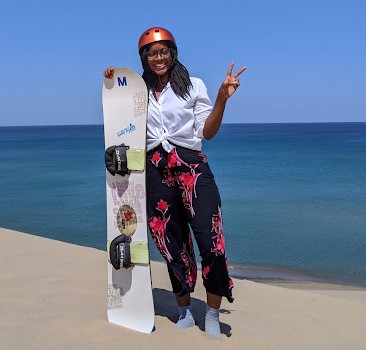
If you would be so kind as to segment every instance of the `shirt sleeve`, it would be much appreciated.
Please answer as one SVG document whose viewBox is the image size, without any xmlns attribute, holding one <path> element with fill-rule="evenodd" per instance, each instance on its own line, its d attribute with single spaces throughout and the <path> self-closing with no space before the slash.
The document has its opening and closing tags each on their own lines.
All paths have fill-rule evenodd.
<svg viewBox="0 0 366 350">
<path fill-rule="evenodd" d="M 195 136 L 200 137 L 198 138 L 203 138 L 203 130 L 205 122 L 207 118 L 210 114 L 212 110 L 212 103 L 208 95 L 206 86 L 202 80 L 196 77 L 195 86 L 194 88 L 196 93 L 196 100 L 194 106 L 195 130 Z"/>
</svg>

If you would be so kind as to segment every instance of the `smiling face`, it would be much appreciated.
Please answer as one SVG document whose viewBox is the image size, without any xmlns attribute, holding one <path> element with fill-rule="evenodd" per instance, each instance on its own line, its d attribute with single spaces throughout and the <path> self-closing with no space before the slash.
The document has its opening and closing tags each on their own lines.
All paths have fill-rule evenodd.
<svg viewBox="0 0 366 350">
<path fill-rule="evenodd" d="M 152 72 L 159 76 L 162 80 L 160 81 L 167 80 L 163 78 L 169 78 L 169 71 L 172 61 L 172 56 L 169 47 L 165 43 L 161 42 L 156 42 L 149 47 L 147 61 L 148 61 L 148 65 Z"/>
</svg>

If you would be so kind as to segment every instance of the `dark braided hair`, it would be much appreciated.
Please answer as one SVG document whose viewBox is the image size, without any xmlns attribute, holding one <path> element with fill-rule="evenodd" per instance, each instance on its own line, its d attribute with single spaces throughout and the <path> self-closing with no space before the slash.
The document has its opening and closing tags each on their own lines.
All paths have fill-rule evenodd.
<svg viewBox="0 0 366 350">
<path fill-rule="evenodd" d="M 179 97 L 183 99 L 187 99 L 190 95 L 189 90 L 193 87 L 191 82 L 189 78 L 189 73 L 185 66 L 179 62 L 178 57 L 177 47 L 170 41 L 165 41 L 170 50 L 172 58 L 172 62 L 170 68 L 170 83 L 173 90 L 175 94 Z M 151 89 L 155 91 L 158 85 L 158 77 L 153 73 L 149 67 L 147 59 L 147 54 L 149 46 L 147 44 L 141 48 L 139 52 L 143 68 L 143 74 L 142 76 L 146 83 L 149 90 Z"/>
</svg>

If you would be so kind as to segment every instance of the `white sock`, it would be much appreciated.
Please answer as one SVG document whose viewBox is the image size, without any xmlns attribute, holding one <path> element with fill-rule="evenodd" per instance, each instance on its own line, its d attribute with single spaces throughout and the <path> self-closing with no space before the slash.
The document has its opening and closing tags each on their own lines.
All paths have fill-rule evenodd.
<svg viewBox="0 0 366 350">
<path fill-rule="evenodd" d="M 176 324 L 176 326 L 177 328 L 184 329 L 195 326 L 195 321 L 192 314 L 192 309 L 191 305 L 183 307 L 178 307 L 179 313 L 179 318 Z"/>
<path fill-rule="evenodd" d="M 219 314 L 219 309 L 212 308 L 207 305 L 206 307 L 205 326 L 205 332 L 211 337 L 215 339 L 220 339 L 221 329 L 220 331 Z"/>
</svg>

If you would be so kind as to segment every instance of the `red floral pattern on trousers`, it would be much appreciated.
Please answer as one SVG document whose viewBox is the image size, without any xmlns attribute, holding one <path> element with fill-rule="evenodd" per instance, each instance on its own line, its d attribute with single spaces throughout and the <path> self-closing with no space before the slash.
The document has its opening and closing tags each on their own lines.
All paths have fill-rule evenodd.
<svg viewBox="0 0 366 350">
<path fill-rule="evenodd" d="M 160 252 L 170 263 L 173 259 L 166 245 L 166 239 L 169 243 L 169 239 L 166 236 L 166 226 L 170 219 L 170 216 L 166 218 L 166 214 L 168 210 L 169 206 L 167 202 L 161 199 L 157 204 L 156 209 L 162 213 L 162 216 L 154 216 L 149 219 L 149 225 L 154 242 L 157 248 Z"/>
<path fill-rule="evenodd" d="M 152 157 L 151 160 L 151 162 L 156 166 L 154 167 L 158 167 L 158 165 L 162 158 L 159 152 L 157 150 Z"/>
<path fill-rule="evenodd" d="M 196 215 L 193 208 L 193 196 L 197 197 L 195 190 L 196 183 L 198 178 L 202 173 L 196 173 L 196 169 L 199 164 L 190 164 L 183 161 L 179 156 L 175 148 L 168 154 L 167 159 L 168 163 L 164 171 L 164 179 L 161 181 L 170 187 L 178 184 L 180 189 L 182 189 L 182 194 L 184 206 L 189 210 L 192 216 Z M 160 154 L 157 150 L 150 161 L 157 167 L 160 160 L 162 159 Z M 175 171 L 173 174 L 172 170 L 176 167 L 182 166 L 183 165 L 189 168 L 189 171 L 186 172 L 182 171 Z"/>
<path fill-rule="evenodd" d="M 224 234 L 222 222 L 222 218 L 221 211 L 220 207 L 218 207 L 218 213 L 213 215 L 212 220 L 212 232 L 216 233 L 217 234 L 212 237 L 214 247 L 210 250 L 213 252 L 217 255 L 224 255 L 225 253 L 225 247 Z"/>
<path fill-rule="evenodd" d="M 192 238 L 193 237 L 189 236 L 189 240 L 188 245 L 189 243 L 188 251 L 186 245 L 187 244 L 184 244 L 182 253 L 181 254 L 182 259 L 186 267 L 185 276 L 185 282 L 189 287 L 193 287 L 194 286 L 197 279 L 197 270 L 195 260 L 194 250 L 193 245 Z"/>
</svg>

